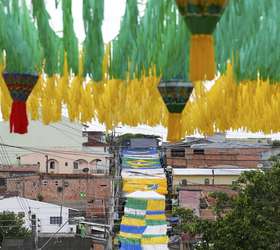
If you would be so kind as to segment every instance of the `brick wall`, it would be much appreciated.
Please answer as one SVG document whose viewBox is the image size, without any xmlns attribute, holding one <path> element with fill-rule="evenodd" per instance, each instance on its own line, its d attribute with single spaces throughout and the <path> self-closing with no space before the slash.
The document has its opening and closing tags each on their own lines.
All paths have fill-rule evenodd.
<svg viewBox="0 0 280 250">
<path fill-rule="evenodd" d="M 168 149 L 166 156 L 168 165 L 176 167 L 186 167 L 190 168 L 223 165 L 231 165 L 243 167 L 248 168 L 256 168 L 258 164 L 262 162 L 261 153 L 269 150 L 266 148 L 246 148 L 232 149 L 230 148 L 226 149 L 222 149 L 208 148 L 204 150 L 204 154 L 195 154 L 193 148 L 185 148 L 185 157 L 173 157 Z"/>
<path fill-rule="evenodd" d="M 42 174 L 40 175 L 29 176 L 7 179 L 7 192 L 10 193 L 16 192 L 20 196 L 32 199 L 37 199 L 39 194 L 43 197 L 43 201 L 53 203 L 59 204 L 63 201 L 64 206 L 67 206 L 81 210 L 86 211 L 88 217 L 106 217 L 106 211 L 108 208 L 112 195 L 112 177 L 100 175 L 59 175 L 61 174 L 51 175 Z M 64 189 L 62 192 L 61 189 L 64 182 Z M 81 193 L 85 194 L 85 197 L 81 197 Z"/>
</svg>

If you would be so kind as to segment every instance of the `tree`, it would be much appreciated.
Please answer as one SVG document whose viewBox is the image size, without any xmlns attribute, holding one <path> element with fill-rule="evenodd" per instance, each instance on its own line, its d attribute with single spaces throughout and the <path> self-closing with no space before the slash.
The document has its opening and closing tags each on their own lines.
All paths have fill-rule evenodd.
<svg viewBox="0 0 280 250">
<path fill-rule="evenodd" d="M 231 199 L 231 209 L 223 216 L 218 217 L 216 221 L 209 222 L 204 222 L 199 219 L 189 220 L 196 226 L 179 226 L 184 230 L 195 229 L 193 233 L 202 235 L 201 244 L 194 249 L 207 250 L 271 250 L 280 249 L 280 164 L 276 163 L 271 170 L 266 172 L 258 171 L 252 171 L 244 173 L 239 180 L 238 184 L 239 194 Z M 223 205 L 226 200 L 221 196 L 224 200 L 219 204 Z M 183 220 L 184 224 L 189 222 Z"/>
<path fill-rule="evenodd" d="M 31 231 L 24 227 L 24 218 L 11 212 L 3 212 L 1 213 L 0 214 L 0 236 L 1 242 L 6 238 L 18 238 L 23 239 L 27 238 L 31 236 Z"/>
</svg>

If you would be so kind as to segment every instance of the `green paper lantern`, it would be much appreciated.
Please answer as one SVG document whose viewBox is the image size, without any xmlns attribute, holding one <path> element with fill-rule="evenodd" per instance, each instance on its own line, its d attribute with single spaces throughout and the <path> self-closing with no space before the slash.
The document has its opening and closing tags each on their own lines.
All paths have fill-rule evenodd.
<svg viewBox="0 0 280 250">
<path fill-rule="evenodd" d="M 221 17 L 228 2 L 228 0 L 176 0 L 179 11 L 183 17 L 188 27 L 192 34 L 211 34 L 214 32 L 215 28 Z"/>
<path fill-rule="evenodd" d="M 188 101 L 191 94 L 193 90 L 193 85 L 189 82 L 180 81 L 174 80 L 170 80 L 172 81 L 161 81 L 158 87 L 158 89 L 167 108 L 170 113 L 180 113 L 184 110 L 185 106 Z"/>
</svg>

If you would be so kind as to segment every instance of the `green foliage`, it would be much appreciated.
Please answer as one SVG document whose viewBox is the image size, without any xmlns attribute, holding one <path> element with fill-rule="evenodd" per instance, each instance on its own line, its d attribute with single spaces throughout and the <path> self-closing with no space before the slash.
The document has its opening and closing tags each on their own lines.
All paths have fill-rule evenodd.
<svg viewBox="0 0 280 250">
<path fill-rule="evenodd" d="M 11 1 L 4 1 L 0 2 L 0 50 L 4 50 L 6 54 L 6 71 L 12 73 L 34 73 L 38 72 L 41 68 L 42 58 L 40 45 L 39 43 L 38 32 L 30 15 L 27 7 L 25 1 L 20 2 L 17 0 Z"/>
<path fill-rule="evenodd" d="M 225 211 L 225 209 L 231 207 L 232 201 L 230 197 L 225 193 L 223 192 L 219 192 L 217 191 L 210 194 L 210 197 L 214 198 L 216 201 L 216 202 L 213 209 L 216 215 L 220 217 L 222 216 L 222 215 Z"/>
<path fill-rule="evenodd" d="M 218 217 L 217 221 L 209 222 L 206 223 L 198 220 L 197 218 L 191 220 L 187 218 L 182 220 L 184 224 L 193 223 L 195 224 L 189 229 L 190 225 L 185 225 L 181 226 L 184 230 L 188 230 L 194 228 L 193 232 L 202 235 L 202 241 L 195 249 L 212 250 L 252 250 L 257 249 L 272 250 L 280 248 L 280 194 L 280 164 L 278 163 L 268 172 L 254 171 L 247 172 L 239 179 L 240 187 L 240 191 L 239 195 L 232 199 L 231 205 L 231 209 L 224 217 Z M 214 196 L 221 199 L 220 204 L 223 204 L 229 200 L 221 193 Z"/>
<path fill-rule="evenodd" d="M 104 54 L 104 48 L 102 32 L 102 26 L 104 15 L 104 0 L 83 0 L 83 15 L 84 25 L 86 36 L 83 46 L 84 58 L 84 75 L 88 75 L 96 81 L 100 81 L 103 77 L 102 70 L 102 65 Z"/>
<path fill-rule="evenodd" d="M 273 140 L 272 145 L 274 147 L 280 147 L 280 140 Z"/>
<path fill-rule="evenodd" d="M 37 195 L 37 200 L 39 201 L 43 201 L 44 199 L 43 195 L 40 193 Z"/>
<path fill-rule="evenodd" d="M 31 234 L 30 230 L 26 229 L 24 226 L 24 219 L 14 213 L 8 212 L 3 212 L 1 213 L 0 214 L 0 237 L 1 239 L 10 238 L 18 238 L 23 239 L 28 238 L 32 235 Z"/>
</svg>

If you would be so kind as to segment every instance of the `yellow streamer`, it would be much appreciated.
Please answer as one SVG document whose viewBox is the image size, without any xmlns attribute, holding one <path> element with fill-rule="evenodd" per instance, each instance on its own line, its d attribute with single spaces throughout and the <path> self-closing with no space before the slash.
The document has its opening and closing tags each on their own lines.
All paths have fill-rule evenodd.
<svg viewBox="0 0 280 250">
<path fill-rule="evenodd" d="M 212 35 L 192 35 L 191 39 L 190 54 L 190 70 L 189 75 L 190 79 L 192 82 L 204 80 L 213 80 L 215 76 L 216 70 L 214 43 Z"/>
</svg>

